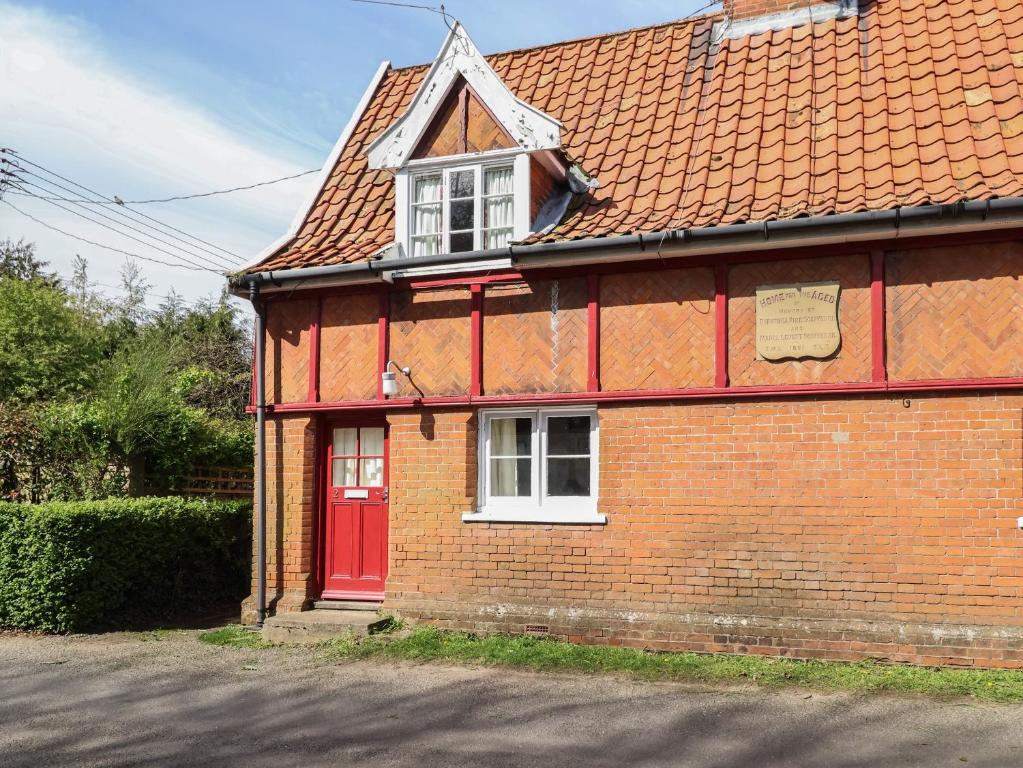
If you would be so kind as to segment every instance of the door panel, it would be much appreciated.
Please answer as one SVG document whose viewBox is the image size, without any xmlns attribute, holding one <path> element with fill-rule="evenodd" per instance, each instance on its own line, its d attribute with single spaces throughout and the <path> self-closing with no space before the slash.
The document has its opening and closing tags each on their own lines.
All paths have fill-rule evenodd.
<svg viewBox="0 0 1023 768">
<path fill-rule="evenodd" d="M 362 503 L 362 527 L 364 534 L 358 539 L 361 543 L 360 562 L 360 571 L 362 578 L 383 580 L 386 570 L 386 535 L 387 525 L 385 505 L 381 503 Z"/>
<path fill-rule="evenodd" d="M 323 598 L 382 600 L 387 569 L 387 545 L 388 517 L 386 481 L 388 476 L 386 427 L 377 425 L 357 426 L 338 425 L 331 429 L 326 447 L 327 486 L 325 496 L 325 520 Z"/>
</svg>

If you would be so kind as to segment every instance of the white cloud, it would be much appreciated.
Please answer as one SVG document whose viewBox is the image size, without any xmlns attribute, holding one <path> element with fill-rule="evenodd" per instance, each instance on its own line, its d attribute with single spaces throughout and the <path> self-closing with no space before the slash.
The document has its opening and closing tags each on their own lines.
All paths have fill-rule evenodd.
<svg viewBox="0 0 1023 768">
<path fill-rule="evenodd" d="M 231 187 L 297 173 L 310 167 L 286 158 L 303 152 L 299 145 L 270 147 L 225 126 L 199 108 L 130 73 L 105 51 L 93 32 L 72 19 L 0 3 L 0 145 L 14 148 L 24 157 L 102 193 L 128 199 L 162 197 Z M 312 176 L 227 196 L 140 207 L 145 213 L 238 254 L 237 264 L 249 261 L 265 246 L 283 233 L 317 177 Z M 23 238 L 37 242 L 39 255 L 67 275 L 74 253 L 89 259 L 91 276 L 101 283 L 115 283 L 124 257 L 64 237 L 25 219 L 5 205 L 0 205 L 0 238 Z M 158 258 L 168 257 L 35 199 L 12 195 L 6 199 L 45 222 L 95 241 Z M 187 298 L 197 298 L 218 291 L 224 282 L 217 275 L 139 263 L 157 295 L 173 287 Z"/>
</svg>

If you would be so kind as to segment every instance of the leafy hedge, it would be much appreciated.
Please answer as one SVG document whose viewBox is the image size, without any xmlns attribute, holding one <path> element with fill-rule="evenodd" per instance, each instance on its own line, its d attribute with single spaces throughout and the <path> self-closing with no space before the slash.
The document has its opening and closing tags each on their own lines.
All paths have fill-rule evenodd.
<svg viewBox="0 0 1023 768">
<path fill-rule="evenodd" d="M 146 622 L 166 620 L 243 598 L 249 584 L 251 507 L 248 503 L 164 498 L 142 498 L 79 502 L 53 502 L 36 505 L 0 502 L 0 627 L 61 632 L 131 626 Z"/>
</svg>

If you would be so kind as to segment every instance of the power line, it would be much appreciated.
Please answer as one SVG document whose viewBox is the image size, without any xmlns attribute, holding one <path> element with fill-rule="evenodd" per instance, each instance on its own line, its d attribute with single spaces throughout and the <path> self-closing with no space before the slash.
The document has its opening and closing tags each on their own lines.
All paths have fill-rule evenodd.
<svg viewBox="0 0 1023 768">
<path fill-rule="evenodd" d="M 175 266 L 187 268 L 191 267 L 216 274 L 221 274 L 220 269 L 213 269 L 203 264 L 193 261 L 180 253 L 173 252 L 147 242 L 86 215 L 52 200 L 43 200 L 48 204 L 85 220 L 93 224 L 109 230 L 121 236 L 134 241 L 147 247 L 175 258 L 179 261 Z M 29 195 L 34 198 L 43 199 L 33 194 Z"/>
<path fill-rule="evenodd" d="M 35 182 L 21 181 L 14 185 L 25 195 L 39 199 L 52 204 L 57 200 L 69 203 L 90 213 L 113 223 L 118 226 L 124 227 L 177 250 L 182 251 L 189 256 L 198 259 L 204 263 L 209 263 L 209 258 L 191 250 L 186 250 L 180 244 L 166 240 L 145 230 L 123 222 L 106 215 L 102 212 L 88 207 L 71 199 L 57 195 L 53 196 L 41 195 L 28 189 L 25 185 L 40 190 L 45 193 L 52 195 L 52 191 Z M 70 191 L 67 187 L 42 178 L 38 175 L 26 170 L 24 172 L 42 180 L 46 185 Z M 225 259 L 209 251 L 205 251 L 219 260 L 213 265 L 225 269 L 231 266 Z M 170 235 L 173 239 L 178 241 L 188 248 L 198 248 L 185 241 Z M 138 223 L 134 218 L 124 216 L 129 222 Z"/>
<path fill-rule="evenodd" d="M 303 177 L 315 173 L 319 173 L 321 169 L 311 169 L 299 173 L 274 179 L 231 188 L 207 192 L 153 199 L 133 200 L 123 200 L 116 196 L 111 201 L 101 200 L 81 199 L 68 202 L 84 203 L 107 206 L 121 206 L 156 203 L 162 203 L 208 197 L 252 189 Z"/>
<path fill-rule="evenodd" d="M 53 171 L 22 156 L 14 150 L 0 147 L 0 155 L 8 154 L 14 157 L 16 161 L 0 157 L 0 164 L 8 164 L 28 173 L 27 169 L 21 168 L 18 161 L 28 164 L 56 178 L 66 182 L 86 192 L 107 202 L 116 204 L 115 200 Z M 122 206 L 121 208 L 130 211 L 137 216 L 188 238 L 225 254 L 237 263 L 241 257 L 228 250 L 152 217 L 139 211 Z"/>
<path fill-rule="evenodd" d="M 8 206 L 23 216 L 46 228 L 82 242 L 107 250 L 145 261 L 175 268 L 192 269 L 183 264 L 168 262 L 103 244 L 71 233 L 49 224 L 22 210 L 7 200 L 0 200 L 0 202 Z"/>
<path fill-rule="evenodd" d="M 444 5 L 437 7 L 424 5 L 391 1 L 392 0 L 350 0 L 350 2 L 354 2 L 366 4 L 423 10 L 429 11 L 444 16 L 445 18 L 449 15 L 444 11 Z"/>
</svg>

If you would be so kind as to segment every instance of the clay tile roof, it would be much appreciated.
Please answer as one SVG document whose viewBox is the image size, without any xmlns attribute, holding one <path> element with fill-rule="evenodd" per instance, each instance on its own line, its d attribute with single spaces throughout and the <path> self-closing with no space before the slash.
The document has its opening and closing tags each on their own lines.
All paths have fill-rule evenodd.
<svg viewBox="0 0 1023 768">
<path fill-rule="evenodd" d="M 539 240 L 554 241 L 961 201 L 1023 195 L 1023 4 L 1018 0 L 873 0 L 861 4 L 860 15 L 712 43 L 713 16 L 488 56 L 488 61 L 515 95 L 562 122 L 565 153 L 600 181 L 600 188 L 576 199 L 559 226 Z M 394 240 L 393 175 L 367 168 L 367 144 L 403 113 L 427 70 L 427 66 L 389 70 L 382 79 L 297 236 L 258 266 L 262 269 L 282 269 L 365 260 Z"/>
</svg>

